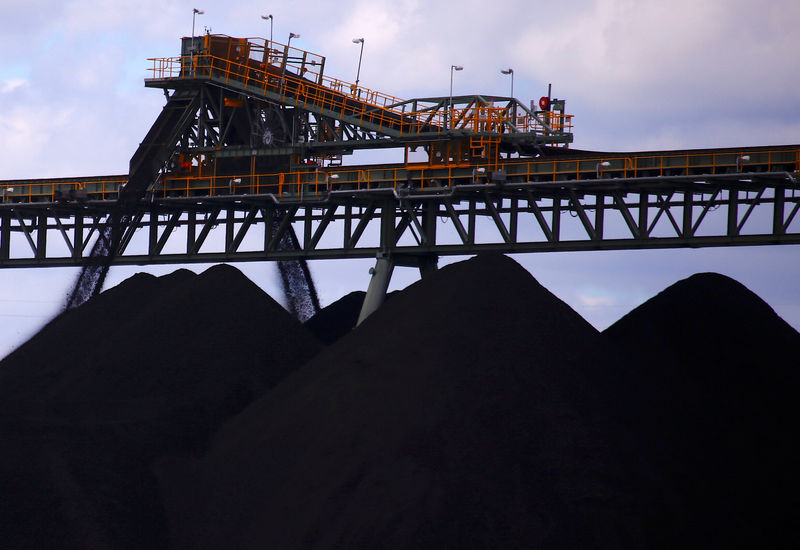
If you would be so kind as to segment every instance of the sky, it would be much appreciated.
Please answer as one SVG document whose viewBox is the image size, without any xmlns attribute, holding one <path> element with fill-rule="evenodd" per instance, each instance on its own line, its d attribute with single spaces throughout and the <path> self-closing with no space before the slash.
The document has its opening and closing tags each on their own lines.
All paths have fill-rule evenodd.
<svg viewBox="0 0 800 550">
<path fill-rule="evenodd" d="M 326 74 L 354 82 L 360 48 L 351 38 L 365 38 L 360 84 L 402 98 L 448 95 L 451 64 L 465 67 L 453 80 L 453 94 L 509 95 L 510 79 L 499 70 L 514 68 L 514 96 L 526 102 L 546 94 L 548 83 L 574 117 L 574 148 L 614 151 L 800 144 L 800 68 L 795 60 L 800 48 L 800 3 L 795 0 L 579 0 L 558 2 L 534 0 L 347 0 L 304 2 L 141 0 L 134 3 L 105 0 L 0 0 L 4 25 L 0 43 L 0 179 L 126 174 L 129 159 L 165 103 L 161 91 L 143 87 L 150 58 L 179 55 L 180 36 L 192 34 L 192 8 L 202 9 L 194 32 L 268 38 L 271 26 L 259 16 L 272 13 L 274 40 L 285 43 L 290 31 L 301 35 L 291 45 L 326 56 Z M 535 278 L 600 330 L 676 281 L 697 272 L 714 271 L 734 277 L 767 301 L 788 322 L 800 330 L 800 291 L 793 275 L 800 273 L 800 247 L 789 245 L 711 249 L 531 254 L 514 256 Z M 0 269 L 0 358 L 21 343 L 59 312 L 78 272 L 75 268 Z M 322 260 L 310 264 L 324 306 L 353 290 L 366 290 L 372 260 Z M 279 301 L 277 270 L 271 265 L 249 263 L 236 266 Z M 106 288 L 139 271 L 164 274 L 179 266 L 113 267 Z M 414 269 L 396 268 L 391 288 L 402 288 L 419 278 Z M 199 272 L 209 266 L 190 264 L 188 268 Z M 440 265 L 460 258 L 442 258 Z"/>
</svg>

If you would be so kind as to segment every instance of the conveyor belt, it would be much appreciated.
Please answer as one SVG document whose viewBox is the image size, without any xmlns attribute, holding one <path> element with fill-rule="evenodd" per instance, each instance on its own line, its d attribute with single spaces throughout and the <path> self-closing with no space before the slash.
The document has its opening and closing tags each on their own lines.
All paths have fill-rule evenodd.
<svg viewBox="0 0 800 550">
<path fill-rule="evenodd" d="M 523 158 L 503 159 L 495 166 L 466 165 L 390 164 L 345 166 L 286 173 L 217 175 L 213 177 L 168 177 L 155 193 L 159 195 L 182 196 L 218 196 L 243 194 L 284 193 L 299 194 L 298 186 L 318 185 L 323 191 L 331 181 L 339 188 L 350 183 L 358 189 L 404 185 L 411 179 L 423 185 L 437 179 L 439 187 L 466 182 L 487 182 L 487 177 L 474 177 L 476 173 L 488 174 L 501 169 L 511 181 L 583 181 L 613 177 L 635 178 L 640 177 L 681 176 L 704 174 L 727 174 L 739 172 L 800 172 L 800 144 L 794 145 L 625 152 L 600 152 L 550 148 L 547 156 L 529 159 Z M 114 200 L 126 176 L 74 178 L 11 180 L 0 181 L 0 188 L 14 190 L 5 192 L 5 202 L 57 202 L 76 195 L 85 199 Z M 155 148 L 147 155 L 152 155 L 163 150 Z"/>
</svg>

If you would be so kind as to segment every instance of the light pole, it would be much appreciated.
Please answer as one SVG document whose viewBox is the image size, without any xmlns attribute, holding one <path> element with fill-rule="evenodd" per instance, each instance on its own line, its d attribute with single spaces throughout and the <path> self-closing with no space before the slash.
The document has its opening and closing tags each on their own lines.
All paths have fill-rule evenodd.
<svg viewBox="0 0 800 550">
<path fill-rule="evenodd" d="M 459 71 L 463 70 L 463 66 L 451 65 L 450 91 L 449 96 L 449 109 L 450 121 L 448 126 L 452 129 L 453 123 L 452 119 L 453 99 L 453 79 L 454 71 Z"/>
<path fill-rule="evenodd" d="M 596 168 L 596 179 L 600 179 L 602 168 L 607 168 L 611 166 L 611 163 L 608 161 L 602 161 L 597 163 Z"/>
<path fill-rule="evenodd" d="M 507 75 L 511 74 L 511 97 L 513 100 L 514 94 L 514 72 L 512 68 L 507 68 L 509 69 L 504 69 L 500 71 L 503 74 Z"/>
<path fill-rule="evenodd" d="M 286 67 L 288 63 L 288 60 L 290 45 L 292 38 L 300 38 L 300 34 L 290 32 L 286 47 L 284 54 L 282 70 L 281 84 L 281 88 L 283 88 L 285 84 L 285 79 Z"/>
<path fill-rule="evenodd" d="M 196 8 L 193 8 L 193 15 L 192 34 L 192 38 L 194 38 L 195 32 L 195 21 L 196 15 L 200 15 L 204 14 L 204 11 Z"/>
<path fill-rule="evenodd" d="M 514 100 L 514 73 L 513 69 L 509 67 L 509 68 L 499 71 L 503 74 L 507 75 L 511 74 L 511 99 Z M 516 104 L 514 101 L 513 108 L 513 112 L 511 113 L 514 124 L 516 124 L 517 120 L 516 114 L 517 114 L 516 108 Z"/>
<path fill-rule="evenodd" d="M 204 14 L 204 11 L 193 7 L 193 18 L 191 39 L 190 54 L 190 66 L 193 73 L 194 71 L 194 66 L 193 55 L 195 48 L 195 42 L 194 38 L 195 34 L 195 20 L 196 16 Z"/>
<path fill-rule="evenodd" d="M 283 73 L 285 73 L 288 62 L 289 51 L 292 38 L 300 38 L 300 34 L 290 32 L 289 37 L 287 43 L 284 59 L 283 68 Z"/>
<path fill-rule="evenodd" d="M 273 16 L 274 15 L 271 14 L 267 15 L 263 15 L 260 17 L 264 20 L 269 20 L 270 22 L 270 47 L 273 40 Z"/>
<path fill-rule="evenodd" d="M 352 41 L 355 44 L 361 44 L 359 59 L 357 74 L 357 77 L 355 83 L 357 89 L 358 87 L 360 75 L 360 69 L 362 60 L 364 43 L 364 37 L 360 38 L 353 38 Z"/>
</svg>

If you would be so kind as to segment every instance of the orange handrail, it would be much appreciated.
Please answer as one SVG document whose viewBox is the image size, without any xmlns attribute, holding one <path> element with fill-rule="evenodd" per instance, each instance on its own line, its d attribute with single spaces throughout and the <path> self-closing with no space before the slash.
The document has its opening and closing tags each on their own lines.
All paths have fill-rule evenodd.
<svg viewBox="0 0 800 550">
<path fill-rule="evenodd" d="M 314 196 L 345 183 L 356 189 L 373 189 L 380 186 L 396 188 L 408 182 L 409 178 L 423 186 L 431 179 L 451 180 L 454 176 L 468 178 L 471 170 L 483 173 L 499 168 L 506 170 L 509 175 L 524 176 L 528 181 L 545 177 L 550 181 L 557 181 L 560 177 L 593 173 L 600 162 L 610 162 L 610 167 L 599 167 L 598 173 L 614 173 L 626 177 L 639 177 L 644 173 L 664 176 L 670 168 L 685 171 L 695 169 L 714 174 L 718 169 L 746 168 L 748 164 L 764 165 L 771 171 L 775 164 L 782 166 L 793 163 L 795 172 L 800 171 L 800 148 L 776 150 L 730 150 L 675 154 L 586 158 L 508 159 L 499 164 L 490 162 L 475 165 L 462 162 L 446 164 L 416 163 L 398 166 L 354 167 L 323 167 L 285 172 L 217 176 L 183 175 L 166 176 L 159 181 L 151 192 L 158 196 L 204 194 L 274 193 L 280 196 L 306 196 L 307 186 L 312 185 Z M 91 199 L 115 200 L 125 178 L 110 178 L 78 181 L 40 180 L 6 181 L 4 186 L 14 188 L 3 195 L 6 200 L 31 202 L 39 200 L 56 201 L 58 194 L 68 201 L 71 190 L 84 192 Z M 775 160 L 778 153 L 793 160 Z M 752 157 L 743 162 L 742 157 Z"/>
</svg>

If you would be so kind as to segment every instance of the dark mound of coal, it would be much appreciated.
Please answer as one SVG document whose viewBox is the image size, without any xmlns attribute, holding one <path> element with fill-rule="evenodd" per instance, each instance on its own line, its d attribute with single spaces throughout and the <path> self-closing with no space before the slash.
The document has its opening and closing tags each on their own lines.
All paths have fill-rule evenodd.
<svg viewBox="0 0 800 550">
<path fill-rule="evenodd" d="M 156 548 L 167 546 L 165 518 L 151 463 L 164 454 L 201 451 L 210 435 L 222 421 L 241 410 L 319 349 L 318 341 L 274 301 L 233 267 L 220 265 L 198 275 L 183 270 L 161 278 L 140 274 L 52 321 L 42 331 L 0 363 L 0 432 L 5 446 L 0 461 L 0 530 L 4 547 L 115 548 Z"/>
<path fill-rule="evenodd" d="M 322 342 L 328 346 L 348 333 L 356 326 L 366 293 L 362 291 L 354 291 L 344 296 L 321 310 L 314 316 L 304 323 L 305 327 Z M 387 294 L 386 299 L 387 301 L 398 292 L 394 291 Z"/>
<path fill-rule="evenodd" d="M 605 363 L 603 342 L 599 333 L 513 261 L 502 256 L 486 255 L 446 267 L 395 296 L 361 325 L 292 374 L 220 430 L 204 459 L 163 461 L 160 468 L 177 548 L 594 548 L 647 546 L 633 455 L 612 431 L 595 383 L 610 366 Z"/>
<path fill-rule="evenodd" d="M 305 327 L 322 342 L 327 345 L 331 344 L 339 339 L 355 327 L 366 293 L 362 291 L 354 291 L 344 296 L 321 310 L 314 316 L 304 323 Z"/>
<path fill-rule="evenodd" d="M 800 346 L 800 336 L 763 301 L 739 283 L 719 274 L 701 273 L 678 282 L 634 310 L 603 333 L 626 351 L 636 368 L 630 371 L 630 414 L 627 420 L 638 435 L 642 450 L 673 487 L 674 506 L 683 510 L 683 521 L 665 534 L 665 546 L 684 546 L 686 542 L 710 547 L 781 547 L 792 537 L 796 545 L 797 495 L 800 491 L 796 469 L 800 456 L 794 444 L 798 416 L 797 393 L 800 380 L 796 353 Z"/>
</svg>

